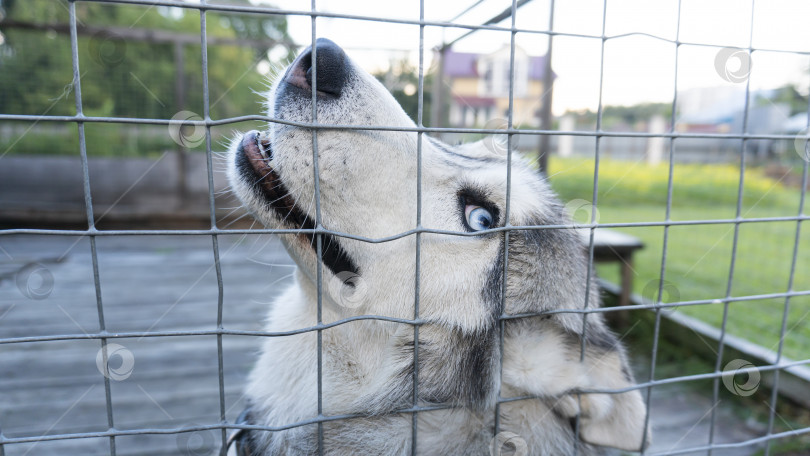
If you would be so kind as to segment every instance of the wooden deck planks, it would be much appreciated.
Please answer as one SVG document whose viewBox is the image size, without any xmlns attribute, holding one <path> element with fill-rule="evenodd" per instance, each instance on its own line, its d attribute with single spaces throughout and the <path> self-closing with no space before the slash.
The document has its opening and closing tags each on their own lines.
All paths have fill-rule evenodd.
<svg viewBox="0 0 810 456">
<path fill-rule="evenodd" d="M 210 236 L 129 236 L 97 239 L 105 323 L 109 332 L 215 329 L 218 293 Z M 101 345 L 98 339 L 0 344 L 0 427 L 6 437 L 30 436 L 103 431 L 108 428 L 103 379 L 95 363 Z M 0 338 L 91 333 L 98 332 L 99 326 L 88 239 L 57 236 L 1 236 L 0 271 Z M 185 336 L 112 339 L 108 343 L 121 345 L 131 352 L 135 363 L 130 376 L 121 381 L 110 381 L 113 418 L 117 429 L 180 428 L 196 424 L 211 424 L 219 422 L 219 390 L 216 336 Z M 288 284 L 293 265 L 276 239 L 266 235 L 219 236 L 224 287 L 224 326 L 230 329 L 259 330 L 269 302 Z M 708 431 L 709 390 L 701 394 L 673 385 L 653 390 L 654 452 L 704 444 Z M 177 435 L 141 435 L 116 438 L 117 455 L 186 455 L 207 454 L 219 444 L 220 432 L 196 432 Z M 262 338 L 245 336 L 223 336 L 227 419 L 233 421 L 243 408 L 242 389 Z M 111 451 L 107 437 L 7 445 L 5 455 L 106 455 Z M 53 275 L 53 291 L 45 300 L 27 299 L 17 287 L 15 272 L 28 263 L 39 262 Z M 716 442 L 738 441 L 758 436 L 741 418 L 722 411 L 715 437 Z M 728 452 L 714 451 L 715 455 L 753 453 L 742 448 Z M 111 358 L 111 368 L 119 368 L 123 358 Z"/>
</svg>

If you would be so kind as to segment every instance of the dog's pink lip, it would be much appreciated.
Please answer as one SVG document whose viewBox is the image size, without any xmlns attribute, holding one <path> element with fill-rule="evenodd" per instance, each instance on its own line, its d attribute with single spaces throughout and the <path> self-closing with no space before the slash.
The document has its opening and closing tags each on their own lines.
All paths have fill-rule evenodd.
<svg viewBox="0 0 810 456">
<path fill-rule="evenodd" d="M 256 131 L 251 131 L 244 135 L 241 143 L 242 149 L 254 170 L 263 178 L 268 174 L 275 172 L 269 163 L 272 157 L 269 138 Z M 263 148 L 266 153 L 262 153 Z"/>
<path fill-rule="evenodd" d="M 264 196 L 273 208 L 277 210 L 282 217 L 286 217 L 293 211 L 298 211 L 294 199 L 286 188 L 280 176 L 271 165 L 272 151 L 269 138 L 257 131 L 250 131 L 244 135 L 240 146 L 258 179 L 255 184 L 263 189 Z"/>
</svg>

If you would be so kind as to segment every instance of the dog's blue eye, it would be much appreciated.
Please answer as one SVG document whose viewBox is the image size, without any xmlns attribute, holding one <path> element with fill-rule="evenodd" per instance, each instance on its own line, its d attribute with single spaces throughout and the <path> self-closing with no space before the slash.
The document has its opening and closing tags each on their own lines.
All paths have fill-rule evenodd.
<svg viewBox="0 0 810 456">
<path fill-rule="evenodd" d="M 465 210 L 465 215 L 468 226 L 475 231 L 485 230 L 491 228 L 493 223 L 493 216 L 488 210 L 480 206 L 472 205 L 466 205 Z"/>
</svg>

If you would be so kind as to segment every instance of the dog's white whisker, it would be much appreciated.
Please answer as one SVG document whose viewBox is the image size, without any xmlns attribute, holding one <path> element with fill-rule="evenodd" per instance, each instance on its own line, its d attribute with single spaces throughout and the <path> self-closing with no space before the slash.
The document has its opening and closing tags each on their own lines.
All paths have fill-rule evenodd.
<svg viewBox="0 0 810 456">
<path fill-rule="evenodd" d="M 215 197 L 216 196 L 220 196 L 232 194 L 235 194 L 231 188 L 227 188 L 214 192 Z"/>
<path fill-rule="evenodd" d="M 246 213 L 241 215 L 224 226 L 223 229 L 227 229 L 228 228 L 240 220 L 246 217 L 251 214 Z"/>
<path fill-rule="evenodd" d="M 278 283 L 282 282 L 291 278 L 295 276 L 295 273 L 291 273 L 282 276 L 270 283 L 265 285 L 262 289 L 265 290 L 270 289 Z M 273 299 L 271 299 L 267 301 L 261 301 L 255 300 L 252 302 L 260 304 L 273 305 Z"/>
<path fill-rule="evenodd" d="M 222 208 L 226 210 L 230 209 L 228 213 L 222 216 L 218 221 L 221 221 L 229 217 L 235 213 L 243 207 L 240 206 L 236 206 L 238 207 L 228 208 Z"/>
<path fill-rule="evenodd" d="M 278 267 L 283 267 L 296 268 L 296 264 L 290 264 L 272 263 L 264 262 L 257 260 L 253 258 L 247 258 L 247 260 L 260 265 Z"/>
</svg>

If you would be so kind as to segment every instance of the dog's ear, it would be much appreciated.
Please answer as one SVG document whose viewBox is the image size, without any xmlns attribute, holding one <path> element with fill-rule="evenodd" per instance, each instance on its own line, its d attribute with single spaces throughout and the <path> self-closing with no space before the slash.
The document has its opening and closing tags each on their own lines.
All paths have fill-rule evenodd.
<svg viewBox="0 0 810 456">
<path fill-rule="evenodd" d="M 618 390 L 632 387 L 634 383 L 619 342 L 597 318 L 588 327 L 584 356 L 581 360 L 581 337 L 565 330 L 556 325 L 526 326 L 514 329 L 504 341 L 504 384 L 534 395 L 548 397 L 553 408 L 559 415 L 568 418 L 579 416 L 579 435 L 584 442 L 596 445 L 607 446 L 630 451 L 639 451 L 650 442 L 649 435 L 645 427 L 646 407 L 641 394 L 638 390 L 616 393 L 590 393 L 574 394 L 578 390 Z"/>
</svg>

